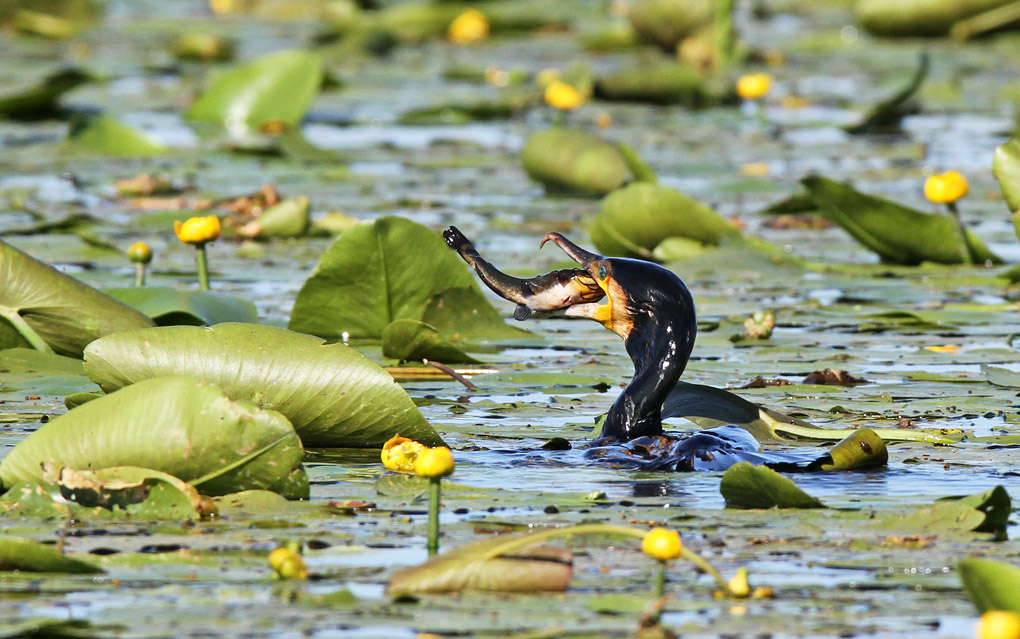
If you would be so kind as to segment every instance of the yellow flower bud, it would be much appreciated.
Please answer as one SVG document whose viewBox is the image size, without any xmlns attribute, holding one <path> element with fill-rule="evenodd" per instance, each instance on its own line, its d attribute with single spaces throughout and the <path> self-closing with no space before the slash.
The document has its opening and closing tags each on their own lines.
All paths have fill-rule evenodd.
<svg viewBox="0 0 1020 639">
<path fill-rule="evenodd" d="M 738 95 L 745 100 L 755 100 L 763 97 L 769 92 L 772 82 L 772 77 L 766 73 L 756 73 L 741 76 L 738 80 L 736 87 Z"/>
<path fill-rule="evenodd" d="M 269 565 L 274 571 L 278 571 L 280 567 L 287 558 L 298 554 L 297 551 L 292 548 L 281 546 L 270 552 L 268 559 Z"/>
<path fill-rule="evenodd" d="M 1020 639 L 1020 614 L 1010 611 L 990 610 L 982 614 L 975 629 L 975 639 Z"/>
<path fill-rule="evenodd" d="M 381 452 L 381 460 L 385 468 L 393 471 L 410 473 L 415 472 L 415 465 L 417 458 L 426 448 L 422 443 L 397 435 L 385 443 Z"/>
<path fill-rule="evenodd" d="M 585 100 L 581 93 L 574 87 L 561 81 L 557 80 L 549 84 L 546 88 L 544 94 L 545 101 L 548 105 L 561 110 L 572 110 L 581 106 Z"/>
<path fill-rule="evenodd" d="M 489 23 L 485 15 L 476 9 L 471 8 L 466 10 L 455 18 L 449 26 L 447 35 L 450 42 L 459 45 L 470 44 L 484 40 L 489 35 Z"/>
<path fill-rule="evenodd" d="M 275 573 L 280 579 L 306 579 L 308 575 L 302 556 L 292 548 L 282 547 L 274 550 L 270 553 L 269 562 Z"/>
<path fill-rule="evenodd" d="M 182 242 L 192 244 L 203 244 L 207 242 L 216 240 L 219 236 L 220 232 L 220 223 L 219 218 L 215 215 L 201 217 L 193 217 L 184 222 L 175 221 L 174 228 L 178 239 Z"/>
<path fill-rule="evenodd" d="M 965 177 L 957 171 L 953 170 L 940 174 L 933 174 L 926 179 L 924 186 L 924 193 L 927 199 L 933 203 L 946 204 L 954 202 L 965 196 L 969 190 L 969 184 Z"/>
<path fill-rule="evenodd" d="M 751 593 L 748 577 L 748 572 L 746 568 L 740 567 L 737 571 L 734 577 L 729 580 L 728 585 L 730 590 L 734 596 L 742 598 L 748 597 Z"/>
<path fill-rule="evenodd" d="M 415 464 L 414 470 L 418 475 L 432 479 L 444 477 L 452 474 L 455 465 L 452 453 L 449 448 L 441 446 L 433 448 L 427 448 L 419 454 Z"/>
<path fill-rule="evenodd" d="M 152 251 L 148 244 L 144 242 L 136 242 L 127 249 L 127 254 L 131 262 L 135 263 L 146 264 L 150 263 L 152 258 Z"/>
<path fill-rule="evenodd" d="M 682 544 L 680 536 L 678 532 L 661 527 L 654 527 L 644 537 L 642 543 L 642 550 L 647 554 L 661 561 L 664 561 L 680 557 L 682 552 Z"/>
</svg>

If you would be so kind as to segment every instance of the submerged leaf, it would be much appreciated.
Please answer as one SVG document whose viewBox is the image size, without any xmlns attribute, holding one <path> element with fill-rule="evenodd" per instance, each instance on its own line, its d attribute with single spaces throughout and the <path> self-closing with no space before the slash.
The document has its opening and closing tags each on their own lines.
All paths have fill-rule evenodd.
<svg viewBox="0 0 1020 639">
<path fill-rule="evenodd" d="M 813 199 L 827 218 L 838 224 L 864 246 L 878 254 L 886 262 L 908 265 L 916 265 L 926 261 L 947 264 L 958 264 L 964 262 L 964 256 L 969 254 L 971 263 L 982 264 L 989 262 L 1000 265 L 1003 261 L 984 246 L 980 239 L 970 231 L 966 231 L 966 242 L 960 236 L 960 229 L 948 215 L 927 214 L 883 198 L 864 194 L 846 184 L 817 176 L 811 176 L 801 180 Z"/>
<path fill-rule="evenodd" d="M 436 233 L 419 224 L 402 218 L 384 217 L 370 223 L 360 224 L 347 231 L 331 245 L 321 257 L 315 271 L 302 287 L 295 301 L 289 326 L 293 330 L 335 340 L 346 334 L 351 338 L 380 339 L 385 328 L 393 321 L 403 319 L 423 321 L 448 335 L 447 326 L 458 323 L 476 339 L 512 339 L 528 334 L 509 326 L 498 316 L 478 289 L 470 270 Z M 454 305 L 440 299 L 447 291 L 467 289 L 467 293 L 458 296 Z"/>
<path fill-rule="evenodd" d="M 533 134 L 528 139 L 521 153 L 523 167 L 532 179 L 548 187 L 597 195 L 603 195 L 621 186 L 633 176 L 626 158 L 614 144 L 587 133 L 571 129 L 553 128 Z"/>
<path fill-rule="evenodd" d="M 794 482 L 771 469 L 764 466 L 755 466 L 748 462 L 741 462 L 729 468 L 723 476 L 720 485 L 720 491 L 726 502 L 727 507 L 742 508 L 825 508 L 822 502 L 801 490 Z"/>
<path fill-rule="evenodd" d="M 977 558 L 968 558 L 960 561 L 957 566 L 964 589 L 980 614 L 990 610 L 999 610 L 1010 611 L 1020 614 L 1020 567 L 1003 562 Z"/>
<path fill-rule="evenodd" d="M 227 322 L 239 322 L 256 323 L 258 319 L 256 308 L 250 301 L 218 292 L 197 290 L 189 291 L 181 290 L 170 287 L 144 286 L 103 289 L 104 293 L 138 310 L 153 319 L 157 325 L 163 326 L 174 325 L 209 325 Z"/>
<path fill-rule="evenodd" d="M 0 310 L 0 324 L 16 329 L 25 340 L 5 341 L 0 346 L 19 346 L 32 339 L 25 331 L 33 332 L 58 354 L 79 357 L 88 343 L 105 334 L 150 326 L 153 322 L 140 312 L 59 271 L 0 240 L 0 296 L 3 300 Z"/>
<path fill-rule="evenodd" d="M 215 495 L 257 488 L 273 490 L 291 498 L 308 498 L 308 480 L 301 465 L 303 448 L 290 423 L 279 412 L 257 408 L 249 402 L 234 402 L 215 386 L 185 377 L 164 377 L 147 380 L 78 407 L 42 426 L 15 446 L 0 463 L 0 480 L 6 488 L 18 482 L 43 479 L 43 465 L 84 470 L 123 466 L 137 466 L 164 472 L 191 484 L 206 494 Z"/>
<path fill-rule="evenodd" d="M 97 574 L 106 571 L 90 563 L 64 555 L 51 546 L 34 541 L 5 535 L 0 537 L 0 571 L 16 571 L 46 573 Z"/>
<path fill-rule="evenodd" d="M 446 363 L 469 363 L 476 364 L 481 362 L 466 353 L 448 340 L 435 328 L 423 322 L 406 319 L 393 321 L 384 330 L 382 336 L 383 356 L 403 361 L 418 361 L 425 359 Z"/>
<path fill-rule="evenodd" d="M 395 434 L 402 434 L 432 446 L 443 444 L 442 439 L 426 421 L 404 390 L 379 366 L 344 344 L 326 345 L 320 338 L 262 325 L 229 323 L 207 328 L 179 326 L 118 333 L 96 341 L 86 349 L 85 370 L 107 392 L 153 377 L 183 373 L 212 383 L 232 398 L 252 401 L 285 414 L 306 446 L 339 446 L 378 447 Z"/>
</svg>

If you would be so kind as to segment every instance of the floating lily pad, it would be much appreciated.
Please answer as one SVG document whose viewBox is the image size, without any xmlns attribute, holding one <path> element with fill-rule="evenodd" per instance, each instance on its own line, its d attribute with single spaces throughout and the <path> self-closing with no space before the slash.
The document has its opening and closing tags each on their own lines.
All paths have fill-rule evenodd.
<svg viewBox="0 0 1020 639">
<path fill-rule="evenodd" d="M 857 20 L 866 29 L 875 35 L 895 37 L 904 36 L 946 36 L 956 22 L 1006 4 L 1010 0 L 899 0 L 892 2 L 885 0 L 860 0 L 855 7 Z"/>
<path fill-rule="evenodd" d="M 985 520 L 985 514 L 970 505 L 957 502 L 940 502 L 930 507 L 926 507 L 892 521 L 880 521 L 876 525 L 883 527 L 888 527 L 907 532 L 919 534 L 943 534 L 948 535 L 975 531 L 980 528 Z"/>
<path fill-rule="evenodd" d="M 241 226 L 237 231 L 241 236 L 253 239 L 288 238 L 297 237 L 305 234 L 309 228 L 310 216 L 310 200 L 305 196 L 298 196 L 280 202 L 263 211 L 257 218 Z"/>
<path fill-rule="evenodd" d="M 481 362 L 466 353 L 448 340 L 435 328 L 423 322 L 412 320 L 396 320 L 385 328 L 382 335 L 382 347 L 384 357 L 406 361 L 419 361 L 427 359 L 445 363 L 469 363 L 476 364 Z"/>
<path fill-rule="evenodd" d="M 594 90 L 595 96 L 603 100 L 697 107 L 704 105 L 709 100 L 704 82 L 691 67 L 679 64 L 655 64 L 636 67 L 601 76 L 595 84 Z"/>
<path fill-rule="evenodd" d="M 206 514 L 206 507 L 198 491 L 192 486 L 171 475 L 150 469 L 131 466 L 117 466 L 90 471 L 86 470 L 78 471 L 68 467 L 53 470 L 45 479 L 54 483 L 58 488 L 63 498 L 86 508 L 100 508 L 124 513 L 134 519 L 197 519 Z"/>
<path fill-rule="evenodd" d="M 965 592 L 981 614 L 989 610 L 999 610 L 1010 611 L 1020 614 L 1020 567 L 1003 562 L 977 558 L 968 558 L 960 561 L 957 566 Z"/>
<path fill-rule="evenodd" d="M 68 133 L 67 142 L 71 147 L 94 153 L 122 157 L 149 157 L 161 155 L 167 152 L 167 148 L 158 142 L 109 116 L 77 116 L 72 120 Z"/>
<path fill-rule="evenodd" d="M 673 189 L 655 184 L 636 183 L 615 191 L 604 198 L 597 214 L 588 228 L 592 241 L 601 253 L 611 256 L 652 258 L 654 248 L 667 238 L 676 237 L 688 238 L 707 245 L 716 245 L 726 236 L 739 236 L 740 232 L 713 210 Z"/>
<path fill-rule="evenodd" d="M 104 289 L 103 292 L 149 316 L 158 326 L 181 325 L 209 325 L 227 322 L 241 322 L 254 323 L 258 321 L 256 308 L 251 302 L 232 296 L 212 291 L 184 291 L 169 287 L 143 286 L 145 287 L 127 287 Z"/>
<path fill-rule="evenodd" d="M 1001 264 L 1002 260 L 988 249 L 976 235 L 967 230 L 965 242 L 960 236 L 960 229 L 952 218 L 947 215 L 928 214 L 885 199 L 864 194 L 846 184 L 817 176 L 810 176 L 801 181 L 826 218 L 839 225 L 863 245 L 876 253 L 886 262 L 907 265 L 916 265 L 926 261 L 947 264 L 960 264 L 968 254 L 972 263 L 983 264 L 987 261 L 993 264 Z"/>
<path fill-rule="evenodd" d="M 7 571 L 17 570 L 27 572 L 81 574 L 96 574 L 105 572 L 102 568 L 81 560 L 64 555 L 51 546 L 31 540 L 5 535 L 0 538 L 0 570 Z"/>
<path fill-rule="evenodd" d="M 897 129 L 903 117 L 916 110 L 913 104 L 913 98 L 922 85 L 928 73 L 930 62 L 928 54 L 923 52 L 920 57 L 918 67 L 908 84 L 895 94 L 871 108 L 863 120 L 859 124 L 846 128 L 849 133 L 856 134 Z"/>
<path fill-rule="evenodd" d="M 114 332 L 152 326 L 152 321 L 140 312 L 59 271 L 0 240 L 0 287 L 4 301 L 0 311 L 0 323 L 12 330 L 0 331 L 0 347 L 22 346 L 28 343 L 40 350 L 51 349 L 58 354 L 79 357 L 88 343 L 103 335 Z M 12 339 L 15 330 L 21 337 Z"/>
<path fill-rule="evenodd" d="M 1013 216 L 1014 229 L 1020 239 L 1020 138 L 1012 138 L 995 149 L 992 166 L 993 173 L 998 181 L 1001 192 Z"/>
<path fill-rule="evenodd" d="M 221 125 L 229 130 L 243 132 L 247 130 L 258 132 L 269 126 L 280 126 L 291 129 L 297 127 L 319 90 L 323 76 L 321 59 L 314 53 L 298 50 L 287 50 L 273 53 L 233 68 L 215 77 L 187 112 L 189 120 Z"/>
<path fill-rule="evenodd" d="M 712 20 L 714 3 L 710 0 L 639 0 L 629 7 L 627 15 L 630 22 L 641 41 L 656 45 L 671 55 L 675 54 L 677 46 L 684 38 L 692 35 L 703 27 L 710 24 Z"/>
<path fill-rule="evenodd" d="M 442 444 L 441 438 L 422 416 L 404 390 L 380 367 L 344 344 L 326 345 L 321 339 L 277 328 L 251 324 L 226 323 L 209 328 L 179 326 L 118 333 L 92 343 L 86 350 L 85 370 L 107 393 L 156 376 L 187 374 L 212 383 L 232 398 L 253 401 L 286 414 L 306 446 L 377 447 L 398 433 L 431 446 Z"/>
<path fill-rule="evenodd" d="M 492 340 L 519 338 L 527 333 L 511 327 L 495 315 L 492 307 L 478 289 L 470 270 L 436 233 L 419 224 L 402 218 L 385 217 L 370 223 L 357 225 L 339 237 L 321 257 L 315 271 L 302 287 L 295 301 L 289 326 L 293 330 L 335 340 L 346 334 L 351 338 L 380 339 L 385 328 L 396 319 L 408 319 L 425 322 L 445 333 L 448 324 L 470 317 L 470 331 L 474 336 Z M 466 289 L 470 291 L 458 294 L 455 307 L 436 299 L 451 289 Z"/>
<path fill-rule="evenodd" d="M 763 466 L 755 466 L 748 462 L 741 462 L 729 468 L 724 474 L 720 484 L 720 491 L 726 502 L 727 507 L 744 508 L 825 508 L 824 504 L 816 498 L 807 494 L 792 481 L 770 468 Z"/>
<path fill-rule="evenodd" d="M 1005 534 L 1007 523 L 1012 510 L 1011 499 L 1005 488 L 1001 485 L 987 491 L 973 495 L 958 497 L 948 497 L 943 500 L 954 501 L 971 507 L 985 514 L 985 520 L 981 525 L 975 528 L 975 532 L 989 532 L 999 534 Z"/>
<path fill-rule="evenodd" d="M 13 94 L 0 95 L 0 117 L 21 120 L 33 120 L 59 115 L 58 101 L 63 94 L 96 79 L 93 75 L 79 68 L 71 67 L 54 72 L 42 79 L 38 84 Z"/>
<path fill-rule="evenodd" d="M 146 380 L 102 398 L 87 403 L 51 421 L 25 438 L 0 461 L 0 480 L 6 488 L 18 482 L 43 479 L 43 465 L 85 470 L 130 465 L 162 471 L 189 483 L 205 493 L 215 495 L 257 488 L 273 490 L 291 498 L 308 498 L 308 482 L 301 464 L 303 452 L 301 443 L 287 419 L 276 411 L 259 409 L 248 401 L 234 402 L 216 387 L 187 377 L 165 377 Z"/>
<path fill-rule="evenodd" d="M 632 172 L 625 158 L 615 144 L 579 130 L 554 128 L 532 134 L 528 139 L 521 153 L 523 167 L 532 179 L 550 188 L 597 195 L 608 193 L 621 186 L 632 177 Z"/>
</svg>

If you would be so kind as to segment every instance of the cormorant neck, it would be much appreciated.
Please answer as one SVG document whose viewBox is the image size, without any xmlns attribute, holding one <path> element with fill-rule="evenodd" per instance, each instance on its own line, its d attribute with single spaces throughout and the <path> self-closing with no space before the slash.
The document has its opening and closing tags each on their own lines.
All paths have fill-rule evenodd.
<svg viewBox="0 0 1020 639">
<path fill-rule="evenodd" d="M 635 366 L 635 377 L 609 410 L 601 436 L 627 441 L 636 437 L 662 435 L 661 408 L 666 398 L 676 385 L 685 368 L 695 341 L 696 325 L 693 302 L 685 287 L 679 299 L 669 300 L 668 304 L 657 304 L 651 307 L 633 309 L 634 327 L 626 341 L 626 349 Z"/>
</svg>

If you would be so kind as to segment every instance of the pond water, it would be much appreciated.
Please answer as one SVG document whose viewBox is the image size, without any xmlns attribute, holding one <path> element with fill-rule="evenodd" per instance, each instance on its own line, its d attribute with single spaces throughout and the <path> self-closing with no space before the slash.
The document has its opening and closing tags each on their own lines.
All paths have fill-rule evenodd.
<svg viewBox="0 0 1020 639">
<path fill-rule="evenodd" d="M 973 44 L 876 40 L 853 28 L 850 3 L 775 2 L 770 20 L 740 19 L 748 44 L 782 59 L 765 115 L 780 135 L 766 136 L 752 115 L 730 106 L 702 110 L 589 101 L 567 123 L 592 132 L 602 112 L 613 119 L 602 135 L 632 145 L 669 185 L 746 224 L 746 229 L 807 263 L 778 266 L 730 248 L 669 264 L 692 288 L 703 326 L 684 380 L 730 389 L 759 404 L 828 428 L 917 426 L 972 431 L 959 445 L 891 444 L 888 467 L 869 471 L 796 475 L 796 484 L 832 508 L 814 511 L 743 511 L 724 508 L 719 473 L 640 473 L 589 463 L 582 453 L 595 419 L 607 410 L 633 371 L 619 338 L 591 322 L 544 319 L 526 322 L 533 338 L 480 356 L 493 369 L 557 375 L 558 382 L 476 378 L 473 393 L 451 380 L 405 382 L 404 386 L 456 453 L 457 470 L 444 494 L 444 549 L 496 532 L 586 522 L 669 524 L 727 575 L 746 565 L 754 584 L 772 586 L 776 598 L 737 603 L 712 599 L 712 582 L 683 565 L 671 568 L 665 624 L 690 637 L 970 637 L 975 613 L 960 587 L 955 562 L 967 555 L 1014 558 L 1020 550 L 1014 521 L 1005 542 L 971 534 L 900 530 L 889 520 L 946 496 L 977 493 L 1001 485 L 1020 497 L 1020 404 L 1016 389 L 989 384 L 982 365 L 1018 370 L 1016 293 L 993 267 L 885 266 L 840 229 L 775 228 L 761 209 L 798 191 L 798 180 L 812 171 L 932 212 L 920 191 L 925 172 L 959 169 L 972 186 L 960 209 L 969 227 L 1009 262 L 1020 258 L 1012 223 L 989 169 L 993 150 L 1015 125 L 1020 36 L 1009 34 Z M 297 17 L 276 17 L 286 3 L 262 2 L 264 12 L 214 18 L 202 2 L 109 2 L 102 20 L 70 41 L 42 41 L 0 32 L 0 84 L 21 82 L 41 68 L 74 62 L 111 79 L 77 89 L 64 100 L 76 110 L 103 111 L 152 134 L 175 151 L 155 159 L 115 159 L 64 148 L 64 122 L 0 123 L 0 225 L 6 241 L 96 286 L 128 285 L 133 271 L 124 260 L 69 233 L 8 234 L 34 222 L 27 208 L 50 220 L 86 212 L 94 235 L 122 247 L 143 239 L 155 250 L 152 283 L 192 288 L 193 250 L 175 241 L 169 224 L 154 227 L 112 189 L 114 180 L 153 171 L 210 198 L 238 197 L 271 183 L 287 195 L 308 195 L 315 217 L 337 210 L 364 220 L 396 214 L 437 229 L 456 223 L 490 261 L 522 277 L 565 266 L 564 255 L 537 242 L 554 229 L 587 247 L 586 222 L 599 201 L 546 193 L 522 171 L 518 153 L 528 135 L 550 125 L 552 113 L 537 105 L 506 120 L 434 127 L 398 124 L 400 114 L 424 106 L 496 98 L 499 88 L 444 77 L 452 65 L 539 70 L 585 62 L 597 71 L 621 68 L 635 53 L 587 53 L 577 35 L 604 22 L 602 2 L 563 2 L 577 29 L 499 37 L 463 50 L 439 41 L 399 47 L 386 59 L 324 47 L 325 64 L 345 88 L 320 94 L 302 131 L 316 145 L 339 152 L 342 163 L 305 165 L 279 158 L 211 151 L 181 117 L 207 70 L 197 63 L 172 64 L 167 45 L 180 30 L 209 30 L 235 38 L 242 60 L 283 47 L 308 46 L 321 25 L 295 3 Z M 87 621 L 89 637 L 209 637 L 631 636 L 654 569 L 630 541 L 576 539 L 575 575 L 568 593 L 536 596 L 462 595 L 393 603 L 382 592 L 392 571 L 424 561 L 425 501 L 384 486 L 376 452 L 309 451 L 312 504 L 204 522 L 83 521 L 67 529 L 67 550 L 86 554 L 109 571 L 99 578 L 11 576 L 0 578 L 0 628 L 34 618 Z M 285 327 L 297 292 L 331 239 L 313 238 L 266 243 L 255 259 L 227 240 L 209 246 L 215 288 L 254 301 L 262 323 Z M 923 112 L 904 121 L 900 135 L 851 136 L 841 129 L 907 81 L 922 47 L 932 55 L 932 74 L 920 93 Z M 63 414 L 63 393 L 0 376 L 3 414 Z M 301 586 L 272 581 L 264 556 L 283 538 L 312 542 L 305 558 L 316 579 Z M 732 342 L 746 315 L 767 308 L 776 310 L 778 328 L 770 340 Z M 61 535 L 62 522 L 0 517 L 0 531 L 49 541 Z M 867 382 L 850 388 L 801 385 L 804 376 L 825 367 L 845 370 Z M 43 422 L 38 416 L 2 424 L 0 457 Z M 327 514 L 322 505 L 347 498 L 376 502 L 376 509 L 351 515 Z M 736 391 L 759 375 L 796 384 Z M 568 452 L 541 448 L 553 436 L 572 442 Z M 489 295 L 507 318 L 512 305 Z M 363 350 L 381 362 L 378 347 Z"/>
</svg>

